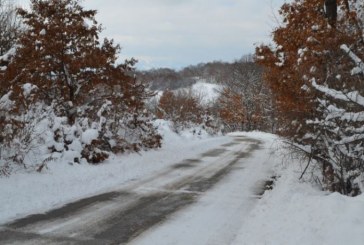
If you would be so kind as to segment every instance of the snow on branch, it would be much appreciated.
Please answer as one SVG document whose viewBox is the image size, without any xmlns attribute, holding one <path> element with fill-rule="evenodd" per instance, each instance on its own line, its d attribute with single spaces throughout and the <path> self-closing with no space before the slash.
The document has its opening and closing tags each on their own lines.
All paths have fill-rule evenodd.
<svg viewBox="0 0 364 245">
<path fill-rule="evenodd" d="M 331 105 L 327 107 L 328 115 L 326 116 L 326 120 L 331 120 L 337 118 L 341 119 L 342 121 L 355 122 L 364 122 L 364 112 L 348 112 L 344 109 L 337 108 L 336 106 L 332 105 Z"/>
<path fill-rule="evenodd" d="M 352 75 L 353 75 L 357 74 L 362 73 L 364 74 L 364 64 L 362 60 L 353 52 L 351 50 L 346 44 L 344 44 L 339 47 L 348 54 L 351 59 L 355 62 L 356 66 L 352 71 Z"/>
<path fill-rule="evenodd" d="M 329 88 L 328 87 L 317 84 L 315 79 L 312 79 L 311 82 L 313 87 L 327 95 L 335 99 L 342 100 L 342 101 L 353 102 L 359 105 L 364 107 L 364 97 L 360 95 L 358 91 L 353 91 L 348 93 L 344 93 L 344 92 Z"/>
<path fill-rule="evenodd" d="M 10 97 L 12 93 L 12 91 L 9 92 L 1 97 L 0 98 L 0 110 L 4 110 L 6 111 L 11 110 L 15 103 L 10 99 Z"/>
<path fill-rule="evenodd" d="M 364 134 L 356 134 L 351 136 L 345 137 L 339 141 L 335 141 L 335 144 L 338 145 L 342 145 L 352 143 L 358 141 L 362 141 L 364 138 Z"/>
</svg>

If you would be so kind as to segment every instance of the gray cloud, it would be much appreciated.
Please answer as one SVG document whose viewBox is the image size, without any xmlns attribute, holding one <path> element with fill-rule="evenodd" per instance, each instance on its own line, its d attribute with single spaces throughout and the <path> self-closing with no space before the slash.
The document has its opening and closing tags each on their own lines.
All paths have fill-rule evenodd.
<svg viewBox="0 0 364 245">
<path fill-rule="evenodd" d="M 254 51 L 254 43 L 267 42 L 271 28 L 277 24 L 274 23 L 273 13 L 285 0 L 157 0 L 86 0 L 82 4 L 87 8 L 98 10 L 97 20 L 105 27 L 104 36 L 112 38 L 123 47 L 121 59 L 132 57 L 139 59 L 139 68 L 164 67 L 180 68 L 187 65 L 216 60 L 230 61 L 243 55 Z M 24 0 L 17 0 L 21 3 L 28 2 Z"/>
</svg>

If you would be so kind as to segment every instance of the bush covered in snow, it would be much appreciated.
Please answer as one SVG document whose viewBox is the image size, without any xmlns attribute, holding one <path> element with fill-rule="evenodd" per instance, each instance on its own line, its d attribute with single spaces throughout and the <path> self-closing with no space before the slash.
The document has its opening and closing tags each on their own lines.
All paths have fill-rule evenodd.
<svg viewBox="0 0 364 245">
<path fill-rule="evenodd" d="M 6 68 L 0 75 L 1 88 L 0 93 L 0 127 L 4 129 L 0 134 L 1 154 L 0 158 L 2 173 L 9 174 L 13 166 L 19 165 L 36 167 L 40 172 L 49 160 L 61 158 L 73 163 L 87 162 L 92 163 L 99 163 L 107 159 L 111 152 L 117 153 L 159 147 L 161 139 L 151 121 L 151 116 L 145 108 L 145 101 L 152 95 L 132 75 L 134 60 L 126 61 L 122 64 L 116 64 L 120 47 L 107 38 L 101 43 L 98 37 L 102 29 L 95 19 L 96 11 L 83 9 L 78 0 L 49 0 L 45 1 L 32 1 L 31 10 L 18 9 L 26 28 L 19 39 L 14 52 Z"/>
</svg>

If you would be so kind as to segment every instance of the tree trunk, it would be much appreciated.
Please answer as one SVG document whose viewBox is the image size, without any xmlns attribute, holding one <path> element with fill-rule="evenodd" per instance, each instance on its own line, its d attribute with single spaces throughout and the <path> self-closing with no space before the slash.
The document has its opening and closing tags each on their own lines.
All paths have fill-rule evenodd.
<svg viewBox="0 0 364 245">
<path fill-rule="evenodd" d="M 325 13 L 326 17 L 328 20 L 330 25 L 335 26 L 337 18 L 337 4 L 336 0 L 325 0 Z"/>
</svg>

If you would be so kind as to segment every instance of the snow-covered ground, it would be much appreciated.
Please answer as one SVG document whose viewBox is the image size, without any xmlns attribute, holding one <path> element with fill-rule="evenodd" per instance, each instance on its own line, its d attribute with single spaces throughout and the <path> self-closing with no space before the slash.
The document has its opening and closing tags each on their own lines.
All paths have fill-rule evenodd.
<svg viewBox="0 0 364 245">
<path fill-rule="evenodd" d="M 193 157 L 219 145 L 232 141 L 228 136 L 210 137 L 207 133 L 199 135 L 193 135 L 190 131 L 185 131 L 178 135 L 171 131 L 168 122 L 161 120 L 156 124 L 159 124 L 160 132 L 164 138 L 162 149 L 154 150 L 126 155 L 114 156 L 102 164 L 95 166 L 87 164 L 78 164 L 70 165 L 66 163 L 48 163 L 48 169 L 40 173 L 33 172 L 29 173 L 21 172 L 13 174 L 7 178 L 0 178 L 0 225 L 13 219 L 23 217 L 28 214 L 40 212 L 59 207 L 69 202 L 85 197 L 109 191 L 114 189 L 133 180 L 147 178 L 152 175 L 181 161 L 187 157 Z"/>
<path fill-rule="evenodd" d="M 152 229 L 132 242 L 132 244 L 214 244 L 255 245 L 282 245 L 286 244 L 315 245 L 351 244 L 356 245 L 364 244 L 364 195 L 353 198 L 343 196 L 336 193 L 327 193 L 320 190 L 311 183 L 303 183 L 298 180 L 301 174 L 302 167 L 300 162 L 292 159 L 288 160 L 281 154 L 285 151 L 281 149 L 279 140 L 272 135 L 259 133 L 243 133 L 243 135 L 262 140 L 270 150 L 260 151 L 244 163 L 245 169 L 235 171 L 225 180 L 201 198 L 197 204 L 190 207 L 179 213 L 160 226 Z M 254 199 L 251 194 L 252 184 L 269 173 L 279 176 L 272 191 L 266 191 L 261 199 Z M 240 174 L 240 178 L 236 176 Z"/>
<path fill-rule="evenodd" d="M 173 91 L 178 92 L 191 92 L 193 96 L 199 98 L 202 105 L 208 105 L 215 102 L 219 97 L 220 96 L 220 92 L 223 88 L 222 85 L 216 84 L 208 83 L 204 80 L 199 80 L 194 84 L 190 87 L 186 88 L 181 88 Z M 163 93 L 163 91 L 155 91 L 157 92 L 154 98 L 157 100 L 159 100 Z"/>
<path fill-rule="evenodd" d="M 207 83 L 203 81 L 200 81 L 198 82 L 192 86 L 192 91 L 194 95 L 201 98 L 201 102 L 203 105 L 207 105 L 216 101 L 220 95 L 220 90 L 222 90 L 222 86 L 217 84 L 215 84 Z"/>
<path fill-rule="evenodd" d="M 305 183 L 298 181 L 301 174 L 302 168 L 298 162 L 292 162 L 282 161 L 285 163 L 276 166 L 276 173 L 281 176 L 276 183 L 274 189 L 265 193 L 264 195 L 244 219 L 245 221 L 233 244 L 239 245 L 246 244 L 263 244 L 267 245 L 284 244 L 331 245 L 340 245 L 345 244 L 356 245 L 360 245 L 364 244 L 364 195 L 353 197 L 344 196 L 337 193 L 328 193 L 322 191 L 311 183 Z"/>
<path fill-rule="evenodd" d="M 132 244 L 263 244 L 364 244 L 364 195 L 353 198 L 324 192 L 311 183 L 305 183 L 298 181 L 302 167 L 298 160 L 283 158 L 280 140 L 273 135 L 258 132 L 233 134 L 234 136 L 243 135 L 263 142 L 261 149 L 254 151 L 251 155 L 234 167 L 234 170 L 198 199 L 197 202 L 175 213 L 160 225 L 153 227 L 134 240 Z M 231 136 L 208 137 L 204 136 L 198 138 L 187 132 L 180 136 L 169 131 L 167 123 L 161 121 L 161 128 L 165 138 L 165 143 L 163 149 L 115 157 L 104 164 L 98 166 L 84 165 L 50 164 L 48 170 L 43 173 L 17 173 L 8 178 L 0 178 L 0 224 L 31 213 L 42 212 L 80 198 L 115 189 L 134 180 L 142 180 L 186 158 L 192 158 L 211 149 L 233 141 Z M 272 191 L 266 191 L 261 199 L 254 197 L 254 189 L 259 181 L 273 175 L 279 176 Z"/>
<path fill-rule="evenodd" d="M 277 137 L 267 134 L 255 133 L 252 138 L 257 139 L 262 141 L 262 143 L 248 142 L 241 143 L 241 145 L 260 146 L 250 152 L 248 146 L 242 151 L 246 153 L 234 166 L 233 170 L 197 201 L 196 203 L 177 213 L 159 226 L 152 228 L 130 243 L 134 245 L 141 245 L 153 244 L 166 245 L 172 244 L 177 245 L 192 244 L 196 245 L 201 244 L 217 245 L 233 243 L 236 236 L 245 222 L 245 217 L 256 204 L 258 201 L 256 192 L 259 191 L 260 183 L 272 175 L 272 167 L 276 165 L 278 159 L 274 157 L 271 147 Z M 246 134 L 237 133 L 230 136 L 241 136 Z"/>
</svg>

